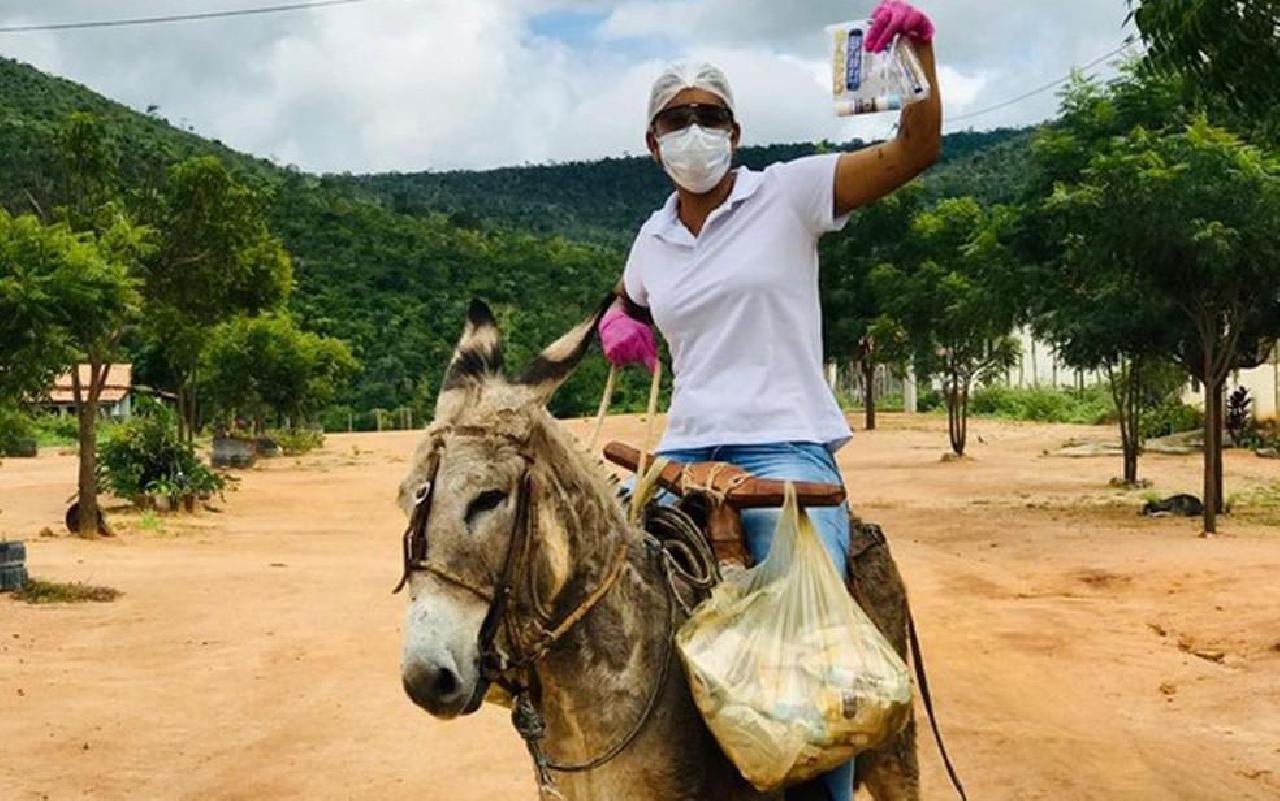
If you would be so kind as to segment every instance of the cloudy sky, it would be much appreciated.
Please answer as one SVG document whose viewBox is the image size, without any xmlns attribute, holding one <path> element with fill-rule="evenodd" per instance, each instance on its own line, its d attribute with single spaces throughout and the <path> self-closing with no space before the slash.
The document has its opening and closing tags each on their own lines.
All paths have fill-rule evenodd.
<svg viewBox="0 0 1280 801">
<path fill-rule="evenodd" d="M 647 87 L 665 62 L 703 57 L 721 63 L 733 82 L 748 144 L 884 135 L 893 115 L 842 121 L 831 113 L 824 25 L 868 15 L 874 0 L 369 0 L 359 4 L 283 14 L 125 28 L 0 35 L 0 53 L 79 82 L 138 109 L 158 105 L 162 117 L 243 150 L 315 171 L 362 171 L 474 168 L 641 152 Z M 1123 44 L 1124 0 L 919 0 L 938 25 L 937 48 L 946 113 L 953 118 L 997 104 L 1047 83 Z M 0 0 L 0 25 L 85 21 L 275 5 L 283 0 Z M 1057 101 L 1051 91 L 991 113 L 948 124 L 948 130 L 1030 123 L 1052 115 Z"/>
</svg>

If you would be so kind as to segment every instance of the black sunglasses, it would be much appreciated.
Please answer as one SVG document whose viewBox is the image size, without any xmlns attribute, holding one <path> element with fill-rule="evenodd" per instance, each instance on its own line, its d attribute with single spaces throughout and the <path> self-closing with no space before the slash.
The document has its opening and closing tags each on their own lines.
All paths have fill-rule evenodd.
<svg viewBox="0 0 1280 801">
<path fill-rule="evenodd" d="M 713 104 L 692 103 L 667 108 L 655 115 L 653 122 L 654 127 L 666 132 L 682 130 L 695 123 L 704 128 L 731 128 L 734 122 L 732 113 L 727 107 Z"/>
</svg>

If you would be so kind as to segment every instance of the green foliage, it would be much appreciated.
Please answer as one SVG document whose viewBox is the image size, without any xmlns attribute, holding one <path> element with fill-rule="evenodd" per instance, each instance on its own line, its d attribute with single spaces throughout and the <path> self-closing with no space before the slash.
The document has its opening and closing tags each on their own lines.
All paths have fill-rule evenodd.
<svg viewBox="0 0 1280 801">
<path fill-rule="evenodd" d="M 144 333 L 175 378 L 184 419 L 193 430 L 197 426 L 196 409 L 191 394 L 204 341 L 212 327 L 237 315 L 251 315 L 281 307 L 292 287 L 292 262 L 281 243 L 266 229 L 266 197 L 237 181 L 218 159 L 208 156 L 188 159 L 170 168 L 159 202 L 147 210 L 160 242 L 155 258 L 146 263 L 144 292 L 148 303 Z"/>
<path fill-rule="evenodd" d="M 912 260 L 901 264 L 881 263 L 871 274 L 871 285 L 884 301 L 886 312 L 871 333 L 884 343 L 900 341 L 915 360 L 919 375 L 939 375 L 967 386 L 994 375 L 1014 362 L 1017 347 L 1008 337 L 1016 312 L 998 292 L 1003 255 L 992 240 L 993 231 L 1006 221 L 1006 209 L 985 209 L 970 197 L 943 201 L 913 217 L 910 235 L 916 242 Z"/>
<path fill-rule="evenodd" d="M 32 455 L 38 443 L 36 429 L 30 417 L 20 409 L 0 403 L 0 456 L 25 456 Z"/>
<path fill-rule="evenodd" d="M 1088 387 L 1082 392 L 1044 387 L 1040 388 L 1019 388 L 997 383 L 977 389 L 973 394 L 970 403 L 970 410 L 972 414 L 1012 420 L 1054 423 L 1072 423 L 1096 425 L 1112 422 L 1117 418 L 1114 402 L 1105 384 Z"/>
<path fill-rule="evenodd" d="M 173 411 L 153 403 L 140 403 L 137 416 L 117 426 L 98 449 L 98 471 L 102 486 L 121 498 L 136 499 L 146 496 L 178 498 L 187 495 L 221 491 L 225 485 L 224 479 L 201 463 L 192 447 L 179 436 Z"/>
<path fill-rule="evenodd" d="M 77 418 L 73 415 L 43 414 L 38 416 L 33 420 L 42 444 L 57 445 L 73 444 L 77 441 L 79 425 Z"/>
<path fill-rule="evenodd" d="M 311 429 L 302 429 L 282 430 L 278 429 L 269 431 L 264 435 L 279 445 L 284 455 L 289 456 L 301 455 L 323 446 L 325 437 L 323 431 Z"/>
<path fill-rule="evenodd" d="M 66 224 L 46 226 L 31 214 L 14 218 L 0 208 L 0 351 L 5 357 L 0 363 L 0 396 L 38 395 L 47 388 L 53 376 L 70 366 L 82 354 L 108 352 L 121 327 L 136 316 L 140 304 L 136 284 L 130 274 L 131 258 L 139 244 L 139 231 L 123 218 L 117 218 L 101 236 L 73 233 Z"/>
<path fill-rule="evenodd" d="M 519 166 L 482 171 L 403 173 L 334 177 L 325 180 L 348 190 L 354 188 L 384 201 L 395 212 L 417 217 L 444 214 L 454 226 L 487 230 L 509 228 L 618 247 L 628 246 L 638 228 L 672 191 L 670 181 L 647 154 L 639 156 L 557 164 Z M 1023 173 L 1017 163 L 1025 157 L 1025 132 L 1014 128 L 983 132 L 963 131 L 945 136 L 941 164 L 922 179 L 930 196 L 977 195 L 987 203 L 1012 200 Z M 780 144 L 740 148 L 736 162 L 758 171 L 771 164 L 823 152 L 857 149 L 870 143 L 857 140 L 848 143 Z M 997 158 L 985 158 L 986 151 L 1007 145 Z"/>
<path fill-rule="evenodd" d="M 1212 385 L 1237 364 L 1236 345 L 1251 319 L 1275 320 L 1277 316 L 1276 288 L 1280 286 L 1280 167 L 1274 159 L 1200 118 L 1186 129 L 1162 134 L 1138 128 L 1097 152 L 1079 183 L 1059 185 L 1048 206 L 1073 233 L 1064 242 L 1067 260 L 1074 264 L 1105 262 L 1124 277 L 1134 292 L 1146 293 L 1180 313 L 1198 359 L 1185 359 L 1191 369 L 1202 374 L 1207 347 L 1210 374 L 1199 376 Z"/>
<path fill-rule="evenodd" d="M 1133 18 L 1147 46 L 1143 65 L 1149 73 L 1179 77 L 1187 101 L 1206 111 L 1223 109 L 1238 120 L 1241 131 L 1249 128 L 1280 142 L 1280 8 L 1274 0 L 1136 0 Z"/>
<path fill-rule="evenodd" d="M 289 316 L 280 315 L 254 318 L 238 318 L 213 330 L 203 350 L 201 376 L 202 394 L 217 416 L 225 421 L 238 415 L 260 422 L 273 415 L 278 420 L 289 417 L 298 422 L 316 414 L 332 402 L 336 394 L 358 367 L 347 346 L 339 340 L 300 330 Z"/>
<path fill-rule="evenodd" d="M 821 244 L 822 270 L 820 275 L 825 345 L 828 354 L 847 356 L 860 361 L 866 359 L 881 362 L 870 329 L 885 312 L 884 304 L 879 302 L 870 275 L 881 264 L 902 265 L 911 259 L 915 242 L 910 235 L 913 218 L 923 207 L 924 193 L 918 185 L 911 185 L 857 212 L 842 231 L 824 238 Z"/>
<path fill-rule="evenodd" d="M 909 232 L 914 244 L 906 263 L 878 265 L 871 274 L 871 285 L 883 303 L 885 312 L 870 332 L 879 345 L 912 357 L 917 374 L 940 376 L 949 414 L 949 433 L 953 451 L 963 455 L 966 442 L 969 393 L 973 384 L 996 376 L 1015 362 L 1019 346 L 1009 335 L 1018 312 L 1006 290 L 1010 257 L 1001 240 L 1016 215 L 1006 207 L 983 208 L 973 197 L 945 200 L 913 216 Z"/>
<path fill-rule="evenodd" d="M 1199 408 L 1174 400 L 1166 400 L 1143 415 L 1142 420 L 1142 435 L 1144 439 L 1152 439 L 1202 428 L 1204 423 L 1204 414 Z"/>
</svg>

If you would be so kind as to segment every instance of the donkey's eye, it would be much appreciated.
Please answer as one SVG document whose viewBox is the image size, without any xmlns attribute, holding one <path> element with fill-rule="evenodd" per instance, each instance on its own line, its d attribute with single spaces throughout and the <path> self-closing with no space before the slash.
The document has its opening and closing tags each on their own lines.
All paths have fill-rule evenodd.
<svg viewBox="0 0 1280 801">
<path fill-rule="evenodd" d="M 469 503 L 465 515 L 465 523 L 470 526 L 477 516 L 492 511 L 502 504 L 507 499 L 507 493 L 499 490 L 488 490 L 481 493 Z"/>
</svg>

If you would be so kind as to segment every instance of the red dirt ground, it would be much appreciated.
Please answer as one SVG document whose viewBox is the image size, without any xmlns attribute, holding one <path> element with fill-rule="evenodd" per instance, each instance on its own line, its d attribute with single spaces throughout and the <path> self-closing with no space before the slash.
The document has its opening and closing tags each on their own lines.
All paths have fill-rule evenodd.
<svg viewBox="0 0 1280 801">
<path fill-rule="evenodd" d="M 323 451 L 246 470 L 220 512 L 144 519 L 133 513 L 114 515 L 123 536 L 96 542 L 36 537 L 42 526 L 57 529 L 74 476 L 74 457 L 52 453 L 0 465 L 0 535 L 28 539 L 31 572 L 41 578 L 105 583 L 126 593 L 113 604 L 31 606 L 0 597 L 0 797 L 7 799 L 448 799 L 452 801 L 535 798 L 527 758 L 499 708 L 451 724 L 434 721 L 409 703 L 398 686 L 399 631 L 404 600 L 393 595 L 402 518 L 392 502 L 416 438 L 410 433 L 331 436 Z M 1227 490 L 1238 498 L 1221 538 L 1201 539 L 1196 521 L 1140 518 L 1141 493 L 1107 488 L 1118 458 L 1068 459 L 1042 455 L 1070 437 L 1110 435 L 1102 429 L 975 422 L 971 460 L 942 464 L 946 426 L 936 418 L 887 416 L 878 432 L 860 433 L 839 459 L 862 516 L 884 525 L 908 581 L 945 730 L 974 801 L 1280 799 L 1280 489 L 1280 462 L 1227 454 Z M 1161 494 L 1198 490 L 1199 457 L 1148 456 L 1140 467 Z M 950 798 L 931 743 L 922 739 L 927 800 Z M 643 427 L 632 417 L 610 421 L 611 434 L 638 441 Z"/>
</svg>

